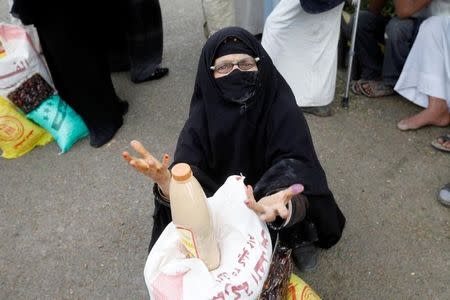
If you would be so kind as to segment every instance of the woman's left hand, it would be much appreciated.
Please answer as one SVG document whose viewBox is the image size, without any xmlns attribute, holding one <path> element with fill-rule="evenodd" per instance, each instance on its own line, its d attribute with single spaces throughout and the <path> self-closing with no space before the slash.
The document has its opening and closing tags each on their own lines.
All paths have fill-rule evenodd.
<svg viewBox="0 0 450 300">
<path fill-rule="evenodd" d="M 279 216 L 284 219 L 288 218 L 290 213 L 286 206 L 292 198 L 293 196 L 303 192 L 304 188 L 302 184 L 294 184 L 288 188 L 271 195 L 261 198 L 257 203 L 254 197 L 252 187 L 248 184 L 246 192 L 248 198 L 244 201 L 248 208 L 252 209 L 260 218 L 262 221 L 269 222 L 273 222 L 277 216 Z"/>
</svg>

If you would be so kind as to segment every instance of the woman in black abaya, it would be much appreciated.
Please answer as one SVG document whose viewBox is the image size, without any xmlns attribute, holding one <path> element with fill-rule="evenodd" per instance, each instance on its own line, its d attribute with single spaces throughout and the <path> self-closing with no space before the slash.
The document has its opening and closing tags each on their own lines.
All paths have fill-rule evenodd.
<svg viewBox="0 0 450 300">
<path fill-rule="evenodd" d="M 113 5 L 105 0 L 88 1 L 26 0 L 15 0 L 11 12 L 15 16 L 20 18 L 23 24 L 32 24 L 36 27 L 45 57 L 58 93 L 84 120 L 89 130 L 90 136 L 90 145 L 97 148 L 109 142 L 123 124 L 123 115 L 128 111 L 128 103 L 119 99 L 112 83 L 107 53 L 109 45 L 115 41 L 115 32 L 111 29 L 111 25 L 117 23 L 123 6 L 123 1 L 119 1 Z"/>
<path fill-rule="evenodd" d="M 302 269 L 313 266 L 315 254 L 303 261 L 297 256 L 307 257 L 300 249 L 314 245 L 326 249 L 337 243 L 341 236 L 345 220 L 328 187 L 325 174 L 317 158 L 306 121 L 296 102 L 292 91 L 273 65 L 271 60 L 258 41 L 249 33 L 241 28 L 231 27 L 218 31 L 206 42 L 200 58 L 194 91 L 191 102 L 189 116 L 179 137 L 173 163 L 185 162 L 190 164 L 195 176 L 201 184 L 207 196 L 212 196 L 230 175 L 242 173 L 246 177 L 248 201 L 247 206 L 252 209 L 273 228 L 280 229 L 280 240 L 294 249 L 293 254 L 294 262 Z M 136 140 L 130 143 L 141 157 L 133 157 L 127 152 L 123 153 L 125 160 L 136 169 L 154 180 L 155 208 L 151 248 L 165 227 L 171 220 L 169 186 L 170 177 L 169 156 L 165 155 L 160 163 Z"/>
</svg>

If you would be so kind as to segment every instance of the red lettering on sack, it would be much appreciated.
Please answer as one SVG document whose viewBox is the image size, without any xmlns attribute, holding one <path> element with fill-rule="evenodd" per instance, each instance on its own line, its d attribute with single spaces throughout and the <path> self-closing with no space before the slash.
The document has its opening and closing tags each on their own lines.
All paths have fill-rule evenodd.
<svg viewBox="0 0 450 300">
<path fill-rule="evenodd" d="M 248 234 L 249 238 L 249 241 L 248 239 L 247 244 L 251 247 L 249 248 L 253 249 L 256 243 L 255 239 L 252 235 Z"/>
<path fill-rule="evenodd" d="M 220 283 L 225 279 L 229 280 L 230 278 L 228 274 L 229 273 L 223 272 L 217 275 L 217 277 L 216 282 Z"/>
<path fill-rule="evenodd" d="M 261 231 L 261 234 L 262 240 L 261 245 L 266 249 L 267 249 L 269 244 L 269 240 L 266 236 L 266 232 L 263 228 Z"/>
<path fill-rule="evenodd" d="M 260 274 L 264 275 L 264 262 L 268 262 L 268 261 L 265 256 L 266 254 L 265 250 L 264 252 L 263 250 L 262 253 L 260 257 L 254 267 L 255 274 L 258 276 L 258 281 L 262 279 L 262 277 Z"/>
<path fill-rule="evenodd" d="M 244 247 L 242 253 L 238 255 L 238 260 L 239 264 L 241 264 L 244 268 L 245 266 L 245 260 L 248 259 L 249 255 L 249 251 Z"/>
<path fill-rule="evenodd" d="M 16 61 L 12 63 L 15 65 L 15 70 L 9 73 L 8 73 L 1 75 L 0 76 L 0 80 L 2 80 L 13 76 L 21 73 L 25 71 L 30 65 L 28 59 L 23 59 L 18 61 Z"/>
<path fill-rule="evenodd" d="M 216 296 L 215 296 L 211 299 L 213 300 L 225 300 L 225 297 L 223 292 L 218 293 Z"/>
<path fill-rule="evenodd" d="M 260 283 L 259 282 L 259 280 L 253 275 L 255 274 L 251 274 L 252 277 L 256 284 Z"/>
<path fill-rule="evenodd" d="M 239 268 L 235 268 L 235 269 L 232 273 L 233 276 L 237 276 L 240 272 L 240 269 Z"/>
<path fill-rule="evenodd" d="M 243 282 L 242 284 L 233 286 L 231 288 L 231 292 L 237 297 L 233 298 L 236 300 L 241 298 L 241 294 L 242 293 L 238 292 L 243 290 L 246 294 L 248 296 L 252 295 L 253 293 L 254 292 L 249 290 L 249 286 L 247 282 Z"/>
<path fill-rule="evenodd" d="M 219 293 L 214 297 L 213 298 L 214 300 L 225 299 L 225 295 L 229 295 L 234 294 L 234 299 L 236 300 L 241 298 L 242 294 L 243 293 L 239 291 L 244 291 L 246 295 L 249 296 L 253 294 L 253 291 L 251 291 L 249 285 L 247 281 L 245 281 L 240 284 L 236 285 L 232 285 L 231 283 L 227 283 L 224 288 L 224 291 L 223 291 Z"/>
</svg>

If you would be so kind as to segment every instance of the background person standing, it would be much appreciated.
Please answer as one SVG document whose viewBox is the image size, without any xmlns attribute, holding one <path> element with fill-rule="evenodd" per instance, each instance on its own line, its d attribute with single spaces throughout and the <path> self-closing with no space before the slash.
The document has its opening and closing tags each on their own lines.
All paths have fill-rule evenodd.
<svg viewBox="0 0 450 300">
<path fill-rule="evenodd" d="M 114 24 L 120 14 L 120 5 L 111 5 L 107 2 L 101 0 L 93 2 L 81 1 L 66 1 L 44 0 L 40 1 L 26 0 L 15 0 L 11 12 L 15 16 L 21 19 L 24 25 L 33 24 L 37 29 L 42 48 L 56 88 L 61 97 L 83 118 L 89 130 L 90 136 L 90 145 L 94 147 L 100 147 L 111 140 L 123 123 L 123 115 L 128 111 L 128 103 L 120 100 L 116 93 L 111 79 L 108 58 L 108 48 L 116 33 L 110 30 L 110 24 Z"/>
<path fill-rule="evenodd" d="M 334 98 L 337 69 L 337 48 L 339 37 L 342 8 L 344 4 L 342 0 L 323 1 L 301 0 L 282 0 L 274 9 L 267 19 L 263 33 L 262 44 L 272 59 L 275 66 L 283 76 L 293 91 L 298 105 L 305 112 L 321 116 L 328 116 L 332 114 L 330 104 Z"/>
</svg>

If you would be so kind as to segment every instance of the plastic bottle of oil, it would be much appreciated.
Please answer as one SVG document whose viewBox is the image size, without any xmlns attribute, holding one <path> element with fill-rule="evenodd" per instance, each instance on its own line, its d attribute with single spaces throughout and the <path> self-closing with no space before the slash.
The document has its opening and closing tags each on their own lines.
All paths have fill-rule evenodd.
<svg viewBox="0 0 450 300">
<path fill-rule="evenodd" d="M 173 222 L 176 227 L 181 240 L 186 249 L 191 256 L 199 258 L 204 262 L 210 271 L 216 269 L 220 263 L 220 252 L 217 241 L 216 241 L 205 194 L 201 186 L 192 173 L 190 166 L 184 163 L 178 163 L 171 169 L 172 177 L 170 187 L 170 203 Z"/>
</svg>

